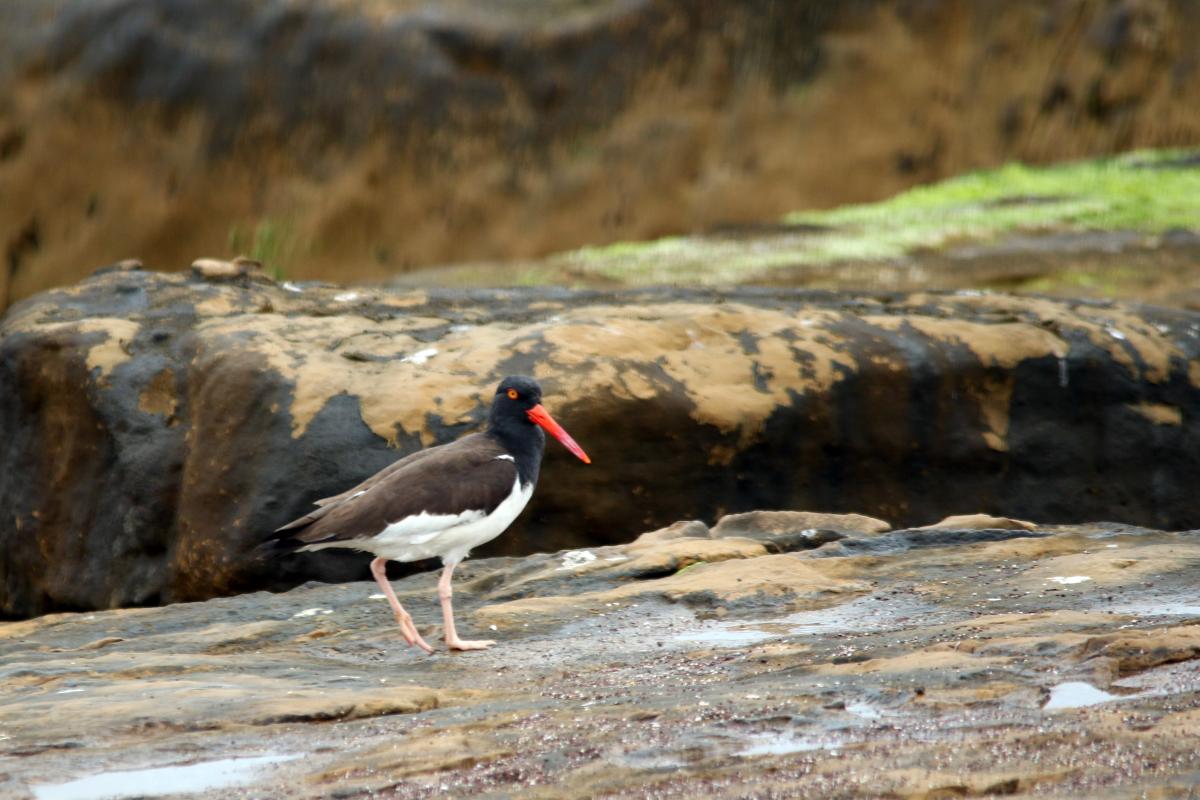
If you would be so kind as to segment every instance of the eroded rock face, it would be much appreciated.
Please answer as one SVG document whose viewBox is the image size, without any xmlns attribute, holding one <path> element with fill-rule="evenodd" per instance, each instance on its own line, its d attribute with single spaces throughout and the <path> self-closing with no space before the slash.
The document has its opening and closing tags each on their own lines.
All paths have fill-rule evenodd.
<svg viewBox="0 0 1200 800">
<path fill-rule="evenodd" d="M 0 609 L 10 615 L 202 598 L 252 588 L 363 576 L 362 557 L 328 552 L 265 564 L 247 555 L 271 529 L 407 453 L 479 428 L 495 382 L 508 373 L 532 373 L 546 385 L 546 404 L 591 454 L 595 463 L 585 468 L 551 443 L 538 492 L 521 521 L 483 553 L 526 553 L 628 540 L 640 531 L 686 517 L 711 523 L 723 514 L 752 509 L 855 511 L 901 526 L 925 524 L 954 513 L 975 512 L 1054 522 L 1100 517 L 1170 529 L 1200 524 L 1192 496 L 1200 471 L 1196 423 L 1200 319 L 1185 312 L 985 295 L 847 297 L 785 290 L 576 292 L 562 290 L 407 292 L 271 284 L 260 279 L 208 282 L 182 275 L 117 270 L 19 304 L 4 320 L 0 345 L 0 548 Z"/>
<path fill-rule="evenodd" d="M 201 253 L 230 256 L 254 249 L 296 277 L 362 280 L 448 262 L 530 257 L 585 245 L 756 223 L 794 210 L 881 198 L 917 183 L 1016 160 L 1039 162 L 1196 141 L 1200 131 L 1200 82 L 1193 80 L 1200 11 L 1188 2 L 963 3 L 952 0 L 834 3 L 818 0 L 698 3 L 693 0 L 453 0 L 175 0 L 90 2 L 6 0 L 0 7 L 0 159 L 6 202 L 0 205 L 0 309 L 39 290 L 79 280 L 91 262 L 136 256 L 154 264 L 185 264 Z"/>
</svg>

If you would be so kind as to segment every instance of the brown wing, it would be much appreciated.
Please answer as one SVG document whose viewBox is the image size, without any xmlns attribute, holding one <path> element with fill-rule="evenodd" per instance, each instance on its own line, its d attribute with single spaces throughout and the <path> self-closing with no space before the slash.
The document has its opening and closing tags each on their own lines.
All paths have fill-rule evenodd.
<svg viewBox="0 0 1200 800">
<path fill-rule="evenodd" d="M 369 488 L 383 480 L 398 470 L 405 468 L 437 452 L 443 445 L 424 449 L 410 454 L 394 462 L 357 485 L 339 494 L 314 501 L 316 506 L 325 506 L 336 503 L 349 497 L 359 491 Z"/>
<path fill-rule="evenodd" d="M 392 523 L 424 513 L 430 516 L 429 524 L 436 529 L 439 517 L 446 518 L 445 524 L 463 511 L 478 511 L 488 515 L 512 493 L 517 477 L 516 464 L 510 460 L 498 442 L 484 434 L 476 434 L 450 444 L 424 451 L 428 456 L 402 465 L 394 465 L 347 492 L 344 498 L 321 507 L 282 528 L 297 542 L 308 544 L 373 536 Z"/>
<path fill-rule="evenodd" d="M 424 449 L 410 454 L 390 464 L 358 484 L 339 494 L 315 500 L 316 509 L 276 529 L 276 533 L 302 529 L 325 516 L 342 502 L 378 484 L 393 474 L 429 457 L 448 447 L 463 444 L 484 435 L 480 433 L 469 435 L 456 442 Z"/>
</svg>

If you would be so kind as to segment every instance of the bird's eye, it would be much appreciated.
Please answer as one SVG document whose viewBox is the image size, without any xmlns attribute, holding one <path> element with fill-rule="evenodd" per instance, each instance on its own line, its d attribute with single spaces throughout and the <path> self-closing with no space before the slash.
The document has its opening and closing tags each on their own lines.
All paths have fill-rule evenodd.
<svg viewBox="0 0 1200 800">
<path fill-rule="evenodd" d="M 507 394 L 508 398 L 514 400 L 518 399 L 519 394 L 516 389 L 508 389 Z"/>
</svg>

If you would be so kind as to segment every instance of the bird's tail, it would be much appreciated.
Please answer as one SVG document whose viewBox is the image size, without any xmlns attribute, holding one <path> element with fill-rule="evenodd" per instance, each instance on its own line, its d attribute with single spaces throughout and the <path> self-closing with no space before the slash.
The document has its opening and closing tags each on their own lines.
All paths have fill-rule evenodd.
<svg viewBox="0 0 1200 800">
<path fill-rule="evenodd" d="M 305 543 L 293 536 L 294 530 L 282 534 L 275 532 L 272 537 L 265 540 L 256 546 L 251 552 L 251 557 L 257 560 L 268 560 L 297 552 Z"/>
<path fill-rule="evenodd" d="M 256 557 L 267 559 L 293 553 L 311 542 L 304 539 L 304 533 L 316 522 L 332 511 L 338 503 L 318 501 L 318 507 L 276 529 L 271 536 L 255 548 L 254 553 Z"/>
</svg>

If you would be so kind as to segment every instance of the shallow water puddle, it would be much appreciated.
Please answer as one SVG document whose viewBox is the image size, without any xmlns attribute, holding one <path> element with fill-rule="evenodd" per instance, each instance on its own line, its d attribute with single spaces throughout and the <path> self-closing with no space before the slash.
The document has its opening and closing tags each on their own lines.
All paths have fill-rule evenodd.
<svg viewBox="0 0 1200 800">
<path fill-rule="evenodd" d="M 145 797 L 198 792 L 232 786 L 252 780 L 257 772 L 268 765 L 299 759 L 300 755 L 276 755 L 223 759 L 182 766 L 173 766 L 140 770 L 105 772 L 59 784 L 37 784 L 30 787 L 36 800 L 106 800 L 110 798 Z"/>
<path fill-rule="evenodd" d="M 1063 585 L 1072 585 L 1084 583 L 1092 580 L 1090 576 L 1078 575 L 1071 576 L 1056 576 L 1049 578 L 1049 581 Z"/>
<path fill-rule="evenodd" d="M 1179 602 L 1168 600 L 1124 604 L 1111 607 L 1112 612 L 1118 614 L 1133 614 L 1143 616 L 1200 616 L 1200 606 L 1190 601 Z"/>
<path fill-rule="evenodd" d="M 949 618 L 948 612 L 934 605 L 918 600 L 870 595 L 828 608 L 795 613 L 777 621 L 789 626 L 791 633 L 797 635 L 811 635 L 835 632 L 849 632 L 864 633 L 904 627 L 907 622 L 915 626 L 932 624 L 935 620 Z"/>
<path fill-rule="evenodd" d="M 1046 710 L 1062 709 L 1084 707 L 1126 698 L 1111 694 L 1097 688 L 1086 682 L 1073 681 L 1058 684 L 1051 688 L 1051 694 L 1049 699 L 1043 707 Z"/>
<path fill-rule="evenodd" d="M 849 713 L 861 718 L 870 720 L 879 719 L 883 716 L 883 711 L 868 703 L 860 701 L 846 703 L 845 710 Z"/>
<path fill-rule="evenodd" d="M 903 627 L 910 621 L 914 625 L 930 623 L 934 618 L 948 620 L 953 614 L 926 602 L 888 597 L 866 596 L 830 607 L 799 612 L 772 620 L 734 620 L 707 624 L 700 630 L 677 635 L 673 641 L 690 644 L 703 644 L 724 647 L 740 647 L 787 635 L 808 636 L 830 633 L 864 633 Z"/>
<path fill-rule="evenodd" d="M 747 628 L 743 626 L 719 628 L 690 634 L 684 634 L 677 637 L 677 641 L 683 641 L 729 647 L 735 647 L 754 644 L 777 636 L 765 631 Z"/>
<path fill-rule="evenodd" d="M 781 731 L 750 735 L 750 745 L 734 753 L 738 756 L 780 755 L 817 750 L 835 750 L 845 743 L 841 740 L 797 736 L 794 731 Z"/>
</svg>

